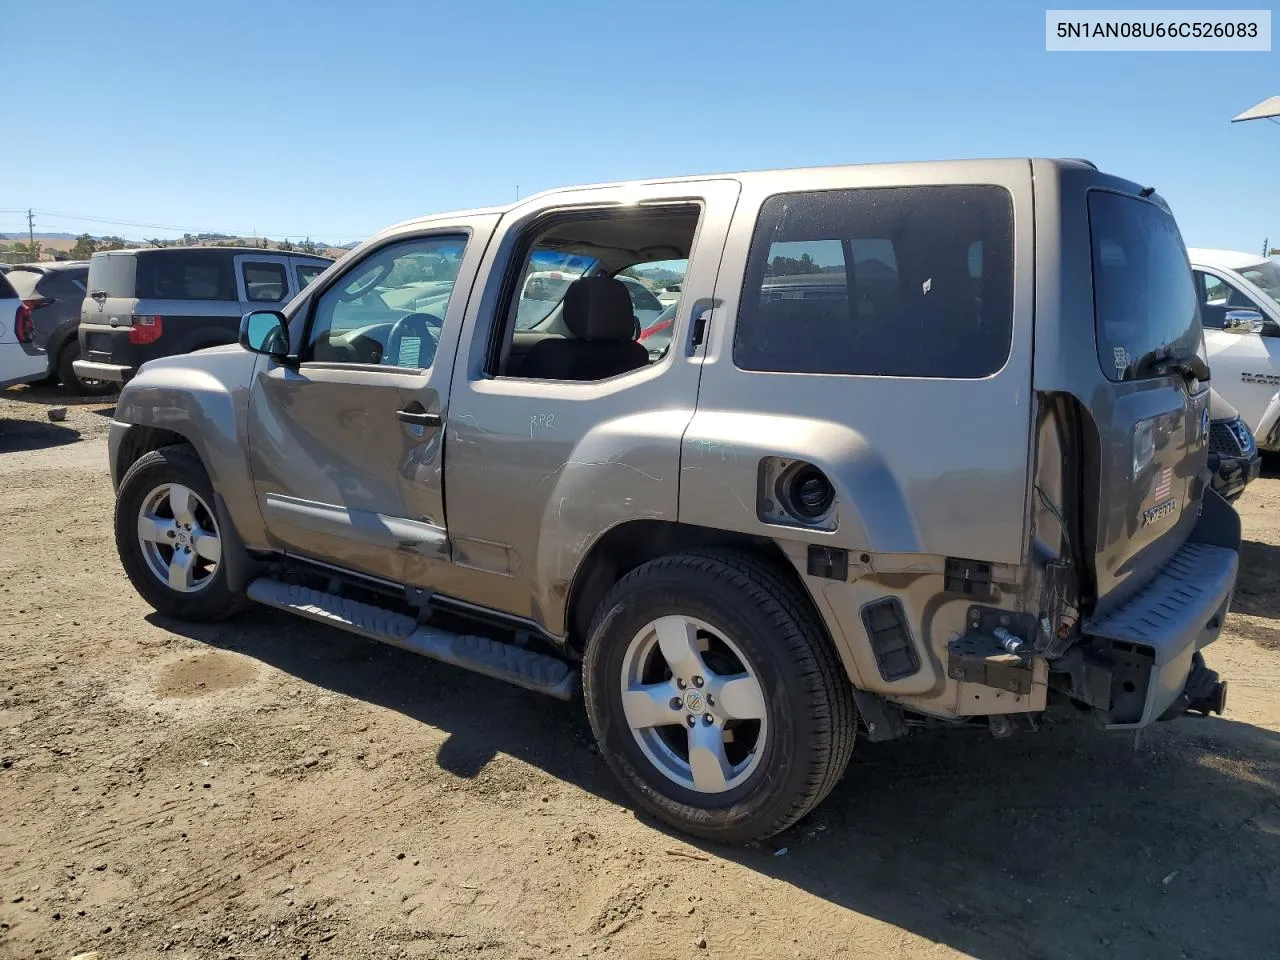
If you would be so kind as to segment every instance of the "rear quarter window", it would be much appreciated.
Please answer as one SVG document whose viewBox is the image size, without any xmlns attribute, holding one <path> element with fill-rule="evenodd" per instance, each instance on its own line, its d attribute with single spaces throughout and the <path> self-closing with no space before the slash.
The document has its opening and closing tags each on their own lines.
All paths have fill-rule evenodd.
<svg viewBox="0 0 1280 960">
<path fill-rule="evenodd" d="M 734 361 L 740 369 L 778 372 L 965 379 L 986 377 L 998 371 L 1008 358 L 1012 336 L 1013 212 L 1010 193 L 996 185 L 950 185 L 859 189 L 776 195 L 763 203 L 749 255 L 734 343 Z"/>
<path fill-rule="evenodd" d="M 1203 350 L 1203 334 L 1195 282 L 1176 221 L 1166 210 L 1146 200 L 1095 189 L 1087 194 L 1091 241 L 1095 324 L 1098 359 L 1104 374 L 1113 381 L 1142 379 L 1157 375 L 1152 365 L 1167 358 L 1187 358 Z"/>
<path fill-rule="evenodd" d="M 37 296 L 36 290 L 44 274 L 38 271 L 24 269 L 19 267 L 8 272 L 7 277 L 18 296 L 25 299 Z"/>
<path fill-rule="evenodd" d="M 238 301 L 232 257 L 218 251 L 196 250 L 180 250 L 158 254 L 141 253 L 137 257 L 137 298 L 142 299 Z"/>
</svg>

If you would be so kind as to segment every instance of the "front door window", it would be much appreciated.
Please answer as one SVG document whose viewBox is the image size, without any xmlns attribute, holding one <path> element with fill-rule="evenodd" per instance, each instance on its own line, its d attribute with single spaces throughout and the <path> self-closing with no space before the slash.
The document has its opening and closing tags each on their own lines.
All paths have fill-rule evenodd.
<svg viewBox="0 0 1280 960">
<path fill-rule="evenodd" d="M 432 366 L 441 329 L 467 241 L 465 236 L 433 236 L 406 240 L 374 251 L 344 274 L 318 298 L 303 351 L 303 360 L 427 369 Z"/>
</svg>

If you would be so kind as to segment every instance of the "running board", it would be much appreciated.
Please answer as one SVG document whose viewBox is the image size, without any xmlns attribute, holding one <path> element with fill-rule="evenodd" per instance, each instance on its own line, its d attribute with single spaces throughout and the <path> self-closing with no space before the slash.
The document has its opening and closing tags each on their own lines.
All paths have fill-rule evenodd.
<svg viewBox="0 0 1280 960">
<path fill-rule="evenodd" d="M 479 636 L 460 634 L 419 623 L 412 617 L 322 591 L 266 578 L 257 578 L 249 584 L 246 593 L 254 601 L 369 638 L 393 645 L 420 655 L 565 700 L 572 700 L 578 675 L 567 663 L 559 659 Z"/>
</svg>

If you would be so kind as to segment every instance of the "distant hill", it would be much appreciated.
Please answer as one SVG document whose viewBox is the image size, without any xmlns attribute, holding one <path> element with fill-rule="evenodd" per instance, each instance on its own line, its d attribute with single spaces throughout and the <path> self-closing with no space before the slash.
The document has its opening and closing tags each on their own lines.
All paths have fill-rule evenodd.
<svg viewBox="0 0 1280 960">
<path fill-rule="evenodd" d="M 229 245 L 251 247 L 274 251 L 281 250 L 279 241 L 268 240 L 264 248 L 262 238 L 239 237 L 217 233 L 206 233 L 183 238 L 162 241 L 164 246 L 205 245 Z M 57 232 L 36 232 L 33 237 L 42 248 L 44 259 L 65 259 L 67 254 L 75 247 L 81 234 Z M 358 240 L 342 246 L 336 246 L 317 241 L 314 245 L 313 253 L 337 259 L 359 244 Z M 9 262 L 17 257 L 5 258 L 4 254 L 16 243 L 26 244 L 29 238 L 26 233 L 0 234 L 0 261 Z M 149 240 L 141 238 L 122 238 L 127 248 L 142 248 L 154 246 Z M 300 248 L 301 240 L 292 240 L 292 251 L 305 253 Z M 95 241 L 103 241 L 105 236 L 91 235 Z"/>
<path fill-rule="evenodd" d="M 74 242 L 78 235 L 69 233 L 49 233 L 35 232 L 33 236 L 37 240 L 54 240 L 58 241 L 67 240 Z M 8 241 L 12 242 L 16 241 L 25 242 L 28 240 L 28 235 L 25 231 L 20 233 L 4 234 L 0 234 L 0 241 Z"/>
</svg>

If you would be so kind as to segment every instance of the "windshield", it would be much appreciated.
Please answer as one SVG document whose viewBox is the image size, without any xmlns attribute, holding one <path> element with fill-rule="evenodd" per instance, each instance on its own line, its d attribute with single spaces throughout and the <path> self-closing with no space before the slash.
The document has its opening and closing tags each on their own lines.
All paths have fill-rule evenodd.
<svg viewBox="0 0 1280 960">
<path fill-rule="evenodd" d="M 1162 362 L 1184 360 L 1203 353 L 1203 336 L 1194 281 L 1180 233 L 1172 216 L 1154 203 L 1096 189 L 1087 195 L 1092 246 L 1095 319 L 1098 359 L 1106 376 L 1115 381 L 1134 380 L 1163 375 Z"/>
<path fill-rule="evenodd" d="M 1268 261 L 1244 269 L 1239 272 L 1244 278 L 1258 287 L 1273 300 L 1280 304 L 1280 264 L 1273 260 Z"/>
</svg>

